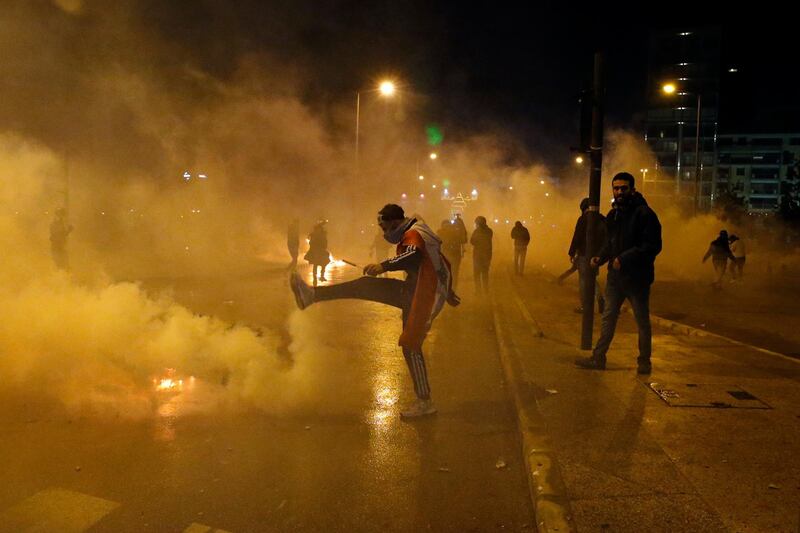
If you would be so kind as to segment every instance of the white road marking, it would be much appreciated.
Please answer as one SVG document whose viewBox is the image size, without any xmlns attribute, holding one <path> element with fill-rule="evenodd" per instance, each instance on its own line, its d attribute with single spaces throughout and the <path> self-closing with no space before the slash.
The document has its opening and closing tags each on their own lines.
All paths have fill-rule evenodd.
<svg viewBox="0 0 800 533">
<path fill-rule="evenodd" d="M 189 527 L 185 529 L 183 533 L 231 533 L 224 530 L 218 529 L 214 529 L 210 526 L 207 526 L 203 524 L 192 523 Z"/>
<path fill-rule="evenodd" d="M 115 502 L 76 492 L 63 489 L 51 488 L 39 492 L 27 499 L 0 513 L 0 531 L 20 533 L 80 533 L 85 531 L 121 505 Z"/>
</svg>

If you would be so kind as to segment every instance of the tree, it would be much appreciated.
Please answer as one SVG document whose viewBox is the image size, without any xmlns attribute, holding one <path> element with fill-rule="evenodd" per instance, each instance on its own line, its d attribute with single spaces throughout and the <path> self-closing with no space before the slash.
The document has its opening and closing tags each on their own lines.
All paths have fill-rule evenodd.
<svg viewBox="0 0 800 533">
<path fill-rule="evenodd" d="M 788 165 L 786 178 L 781 183 L 781 196 L 779 210 L 779 215 L 784 221 L 792 223 L 792 225 L 800 225 L 800 158 L 792 154 L 793 159 L 792 163 Z"/>
<path fill-rule="evenodd" d="M 714 199 L 714 204 L 713 208 L 718 217 L 724 221 L 730 221 L 736 224 L 740 224 L 744 216 L 747 212 L 747 208 L 745 198 L 736 191 L 724 190 L 719 193 Z"/>
</svg>

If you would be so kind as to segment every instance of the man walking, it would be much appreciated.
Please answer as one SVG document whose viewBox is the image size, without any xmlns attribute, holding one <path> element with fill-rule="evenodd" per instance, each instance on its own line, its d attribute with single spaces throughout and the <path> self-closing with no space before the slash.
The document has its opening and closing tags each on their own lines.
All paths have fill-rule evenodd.
<svg viewBox="0 0 800 533">
<path fill-rule="evenodd" d="M 450 263 L 452 276 L 452 284 L 455 290 L 458 285 L 459 274 L 463 251 L 463 244 L 465 240 L 462 236 L 460 229 L 456 225 L 453 220 L 443 220 L 437 234 L 442 242 L 442 252 Z"/>
<path fill-rule="evenodd" d="M 484 292 L 488 292 L 489 272 L 492 256 L 492 245 L 493 231 L 488 227 L 486 218 L 482 216 L 478 216 L 475 220 L 475 229 L 470 239 L 470 243 L 473 247 L 473 269 L 476 293 Z"/>
<path fill-rule="evenodd" d="M 511 237 L 514 242 L 514 269 L 516 275 L 523 275 L 524 271 L 525 260 L 530 239 L 530 234 L 527 228 L 523 226 L 520 221 L 516 221 L 514 227 L 511 232 Z"/>
<path fill-rule="evenodd" d="M 649 303 L 650 287 L 654 279 L 654 259 L 662 249 L 661 226 L 657 216 L 639 192 L 635 190 L 635 179 L 631 174 L 624 172 L 615 175 L 612 180 L 614 204 L 606 219 L 607 236 L 603 247 L 597 255 L 592 257 L 590 265 L 595 268 L 605 262 L 609 263 L 606 291 L 606 307 L 602 316 L 601 334 L 591 357 L 576 360 L 576 365 L 584 369 L 604 370 L 606 365 L 606 355 L 613 338 L 621 307 L 625 299 L 630 300 L 638 328 L 638 374 L 651 374 L 652 333 L 649 314 Z"/>
<path fill-rule="evenodd" d="M 712 263 L 714 267 L 716 278 L 712 285 L 714 288 L 721 289 L 722 280 L 727 270 L 727 264 L 729 259 L 735 262 L 735 258 L 730 250 L 728 235 L 727 231 L 723 229 L 719 232 L 719 236 L 711 242 L 707 251 L 702 260 L 703 264 L 710 256 L 712 259 Z"/>
<path fill-rule="evenodd" d="M 298 306 L 301 310 L 317 302 L 347 298 L 373 301 L 402 309 L 403 331 L 399 340 L 414 385 L 417 401 L 410 409 L 401 412 L 401 417 L 412 418 L 433 414 L 437 411 L 432 402 L 426 367 L 422 351 L 422 344 L 434 318 L 438 315 L 445 303 L 455 306 L 460 303 L 458 296 L 452 291 L 450 267 L 440 250 L 441 242 L 429 227 L 413 218 L 406 218 L 402 207 L 389 203 L 378 212 L 378 224 L 383 229 L 385 240 L 397 245 L 397 255 L 391 259 L 364 267 L 365 276 L 355 280 L 329 286 L 309 287 L 295 271 L 290 276 L 290 284 Z M 408 277 L 403 281 L 391 278 L 377 278 L 382 272 L 404 270 Z"/>
</svg>

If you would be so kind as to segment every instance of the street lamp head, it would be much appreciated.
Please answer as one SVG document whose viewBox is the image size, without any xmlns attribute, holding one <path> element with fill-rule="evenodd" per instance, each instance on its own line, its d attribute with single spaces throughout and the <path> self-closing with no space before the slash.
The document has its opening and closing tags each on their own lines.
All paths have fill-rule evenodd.
<svg viewBox="0 0 800 533">
<path fill-rule="evenodd" d="M 676 88 L 675 84 L 671 83 L 667 83 L 662 86 L 662 90 L 665 94 L 670 95 L 676 92 Z"/>
<path fill-rule="evenodd" d="M 438 156 L 437 153 L 433 152 L 429 156 L 431 160 L 433 160 L 437 159 Z"/>
<path fill-rule="evenodd" d="M 379 88 L 380 93 L 384 96 L 390 97 L 395 93 L 396 89 L 395 84 L 391 81 L 386 80 L 380 83 Z"/>
<path fill-rule="evenodd" d="M 575 158 L 575 162 L 580 165 L 581 164 L 584 162 L 583 157 L 579 155 Z"/>
</svg>

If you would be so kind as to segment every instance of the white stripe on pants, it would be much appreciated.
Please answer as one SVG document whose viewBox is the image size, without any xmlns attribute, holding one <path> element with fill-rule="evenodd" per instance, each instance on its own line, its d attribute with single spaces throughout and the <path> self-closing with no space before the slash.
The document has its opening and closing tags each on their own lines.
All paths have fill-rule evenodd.
<svg viewBox="0 0 800 533">
<path fill-rule="evenodd" d="M 404 348 L 403 353 L 409 369 L 414 386 L 415 392 L 418 398 L 425 400 L 430 398 L 430 386 L 428 382 L 426 367 L 423 355 L 421 351 L 416 351 L 408 350 Z"/>
</svg>

